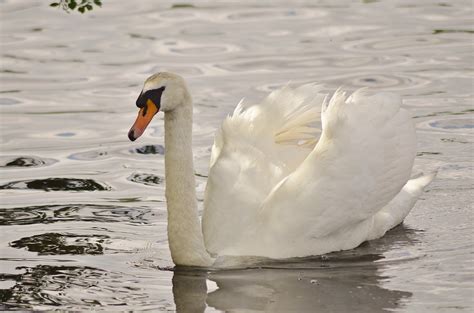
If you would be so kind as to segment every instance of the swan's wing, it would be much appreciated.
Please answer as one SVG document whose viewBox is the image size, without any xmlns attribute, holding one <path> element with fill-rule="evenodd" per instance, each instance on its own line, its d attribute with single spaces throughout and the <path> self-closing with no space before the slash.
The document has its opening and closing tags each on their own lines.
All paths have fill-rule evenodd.
<svg viewBox="0 0 474 313">
<path fill-rule="evenodd" d="M 256 221 L 256 214 L 262 202 L 278 182 L 298 167 L 314 146 L 320 132 L 318 126 L 321 104 L 325 96 L 317 85 L 311 84 L 295 88 L 285 87 L 270 94 L 261 104 L 246 105 L 241 102 L 236 108 L 232 116 L 226 118 L 217 133 L 211 155 L 210 169 L 206 189 L 202 224 L 206 247 L 212 253 L 218 253 L 223 249 L 236 242 L 242 235 L 243 230 Z"/>
<path fill-rule="evenodd" d="M 315 148 L 298 168 L 279 183 L 264 201 L 259 216 L 260 226 L 257 230 L 257 237 L 262 238 L 255 246 L 255 254 L 265 246 L 267 256 L 279 258 L 312 254 L 318 254 L 341 249 L 353 248 L 368 238 L 373 216 L 395 197 L 409 179 L 416 151 L 416 139 L 414 127 L 408 112 L 400 107 L 401 101 L 398 96 L 387 94 L 368 95 L 364 90 L 359 90 L 347 99 L 345 93 L 337 91 L 327 105 L 323 103 L 322 122 L 322 134 Z M 344 237 L 348 240 L 332 240 Z"/>
</svg>

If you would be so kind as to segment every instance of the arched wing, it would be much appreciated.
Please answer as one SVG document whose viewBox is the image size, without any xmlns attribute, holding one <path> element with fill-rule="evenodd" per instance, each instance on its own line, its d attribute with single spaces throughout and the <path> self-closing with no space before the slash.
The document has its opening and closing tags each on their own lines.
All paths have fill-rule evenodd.
<svg viewBox="0 0 474 313">
<path fill-rule="evenodd" d="M 217 253 L 238 241 L 245 229 L 256 222 L 256 214 L 263 201 L 278 182 L 298 167 L 314 146 L 320 130 L 315 127 L 320 117 L 320 107 L 325 95 L 320 93 L 320 87 L 313 85 L 305 85 L 295 89 L 288 87 L 272 92 L 262 103 L 251 105 L 239 104 L 232 115 L 226 118 L 216 136 L 211 155 L 210 170 L 205 194 L 203 220 L 202 222 L 204 237 L 207 249 L 212 253 Z"/>
<path fill-rule="evenodd" d="M 261 238 L 255 247 L 269 247 L 262 253 L 268 256 L 277 258 L 319 254 L 354 247 L 368 239 L 373 216 L 395 197 L 409 179 L 416 151 L 416 139 L 414 126 L 407 111 L 400 107 L 401 101 L 398 96 L 387 94 L 370 95 L 362 89 L 347 98 L 344 92 L 337 91 L 327 105 L 323 103 L 322 118 L 322 134 L 314 149 L 296 170 L 283 179 L 270 193 L 263 203 L 258 216 L 259 224 L 256 237 Z M 342 236 L 338 234 L 351 234 Z"/>
</svg>

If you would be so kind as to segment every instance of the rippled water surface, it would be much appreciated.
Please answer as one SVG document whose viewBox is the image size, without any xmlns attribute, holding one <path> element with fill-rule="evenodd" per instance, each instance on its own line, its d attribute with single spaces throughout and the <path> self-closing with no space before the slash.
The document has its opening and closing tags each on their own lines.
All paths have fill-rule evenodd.
<svg viewBox="0 0 474 313">
<path fill-rule="evenodd" d="M 472 312 L 474 306 L 472 254 L 473 120 L 473 44 L 472 3 L 468 1 L 291 1 L 198 1 L 181 5 L 167 1 L 104 1 L 104 6 L 82 15 L 48 7 L 48 1 L 4 0 L 0 2 L 1 67 L 0 72 L 1 147 L 0 160 L 0 309 L 140 310 L 262 312 L 378 312 L 382 311 L 425 312 Z M 164 145 L 162 116 L 154 121 L 139 142 L 129 143 L 127 132 L 136 115 L 135 100 L 146 76 L 164 69 L 182 74 L 189 83 L 195 102 L 194 143 L 198 196 L 202 200 L 213 133 L 220 122 L 243 96 L 256 101 L 272 90 L 287 83 L 322 82 L 329 91 L 341 85 L 350 90 L 365 86 L 400 93 L 416 121 L 419 143 L 415 171 L 429 171 L 439 168 L 439 174 L 403 224 L 381 239 L 367 243 L 356 249 L 323 257 L 270 264 L 245 270 L 205 271 L 172 268 L 166 237 L 166 207 L 164 195 Z"/>
</svg>

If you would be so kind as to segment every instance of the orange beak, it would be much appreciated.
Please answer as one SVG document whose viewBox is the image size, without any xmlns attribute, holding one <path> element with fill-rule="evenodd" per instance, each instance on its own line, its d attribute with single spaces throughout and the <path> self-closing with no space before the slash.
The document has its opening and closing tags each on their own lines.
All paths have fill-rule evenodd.
<svg viewBox="0 0 474 313">
<path fill-rule="evenodd" d="M 151 121 L 154 116 L 159 110 L 152 100 L 148 99 L 145 106 L 140 109 L 137 118 L 135 122 L 128 133 L 128 137 L 131 141 L 135 141 L 136 139 L 142 135 L 148 125 Z"/>
</svg>

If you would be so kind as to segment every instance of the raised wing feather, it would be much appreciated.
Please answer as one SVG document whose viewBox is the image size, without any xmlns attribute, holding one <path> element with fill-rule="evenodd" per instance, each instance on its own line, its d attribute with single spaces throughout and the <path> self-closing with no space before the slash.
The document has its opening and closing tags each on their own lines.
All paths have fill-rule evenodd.
<svg viewBox="0 0 474 313">
<path fill-rule="evenodd" d="M 210 170 L 205 194 L 203 220 L 203 233 L 207 249 L 212 253 L 219 253 L 224 249 L 235 244 L 243 236 L 243 232 L 251 225 L 255 224 L 259 207 L 278 182 L 295 170 L 309 153 L 319 135 L 319 129 L 314 127 L 319 119 L 320 106 L 325 96 L 317 85 L 305 85 L 295 89 L 288 87 L 272 92 L 262 103 L 250 105 L 239 104 L 232 115 L 226 118 L 216 136 L 211 155 Z"/>
<path fill-rule="evenodd" d="M 243 239 L 237 249 L 244 250 L 246 254 L 256 254 L 279 258 L 320 254 L 337 250 L 352 248 L 368 239 L 373 223 L 373 216 L 396 196 L 409 178 L 416 150 L 416 140 L 414 127 L 407 111 L 400 108 L 401 101 L 399 97 L 387 94 L 369 95 L 361 89 L 347 99 L 344 93 L 339 91 L 335 93 L 328 105 L 323 104 L 322 123 L 323 130 L 319 141 L 314 149 L 296 170 L 283 179 L 270 193 L 261 206 L 257 224 L 254 229 L 249 231 L 256 240 Z"/>
</svg>

